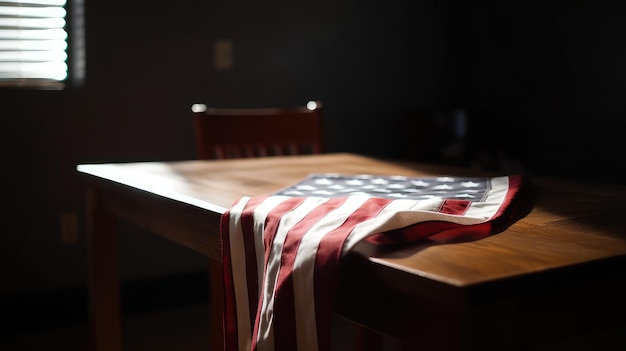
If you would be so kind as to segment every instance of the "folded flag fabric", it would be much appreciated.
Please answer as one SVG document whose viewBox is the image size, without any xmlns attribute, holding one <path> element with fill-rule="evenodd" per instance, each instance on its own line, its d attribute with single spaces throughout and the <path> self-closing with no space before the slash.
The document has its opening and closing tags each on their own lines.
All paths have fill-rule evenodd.
<svg viewBox="0 0 626 351">
<path fill-rule="evenodd" d="M 363 175 L 313 174 L 300 182 L 275 194 L 240 198 L 221 218 L 221 226 L 225 297 L 224 332 L 225 350 L 265 350 L 270 351 L 329 350 L 333 307 L 327 296 L 335 287 L 340 259 L 363 239 L 378 244 L 409 243 L 424 239 L 441 240 L 476 239 L 493 233 L 495 224 L 514 220 L 509 213 L 526 179 L 518 175 L 480 178 L 456 177 L 419 177 Z"/>
</svg>

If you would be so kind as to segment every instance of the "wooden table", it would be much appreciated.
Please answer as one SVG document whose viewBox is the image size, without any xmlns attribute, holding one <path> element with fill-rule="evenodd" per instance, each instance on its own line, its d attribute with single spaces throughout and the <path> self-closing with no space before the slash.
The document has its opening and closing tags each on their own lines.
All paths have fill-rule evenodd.
<svg viewBox="0 0 626 351">
<path fill-rule="evenodd" d="M 536 201 L 530 213 L 503 232 L 472 242 L 441 244 L 426 242 L 382 251 L 363 243 L 343 260 L 337 297 L 336 313 L 404 342 L 407 348 L 418 347 L 425 350 L 528 349 L 605 341 L 603 332 L 624 325 L 625 300 L 626 235 L 622 212 L 626 197 L 626 187 L 534 178 Z M 350 154 L 325 155 L 210 161 L 151 162 L 108 164 L 81 164 L 77 168 L 88 185 L 88 209 L 91 345 L 93 350 L 117 350 L 121 349 L 117 220 L 129 221 L 208 256 L 210 264 L 213 309 L 212 342 L 215 349 L 221 349 L 221 290 L 219 216 L 239 197 L 272 193 L 299 181 L 311 173 L 333 172 L 337 173 L 421 176 L 436 175 L 480 175 L 474 171 L 430 165 L 392 162 Z"/>
</svg>

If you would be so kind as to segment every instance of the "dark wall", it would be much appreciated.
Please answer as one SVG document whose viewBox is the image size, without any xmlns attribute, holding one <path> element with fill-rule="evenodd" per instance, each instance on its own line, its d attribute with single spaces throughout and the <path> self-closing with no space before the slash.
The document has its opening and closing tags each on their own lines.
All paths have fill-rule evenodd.
<svg viewBox="0 0 626 351">
<path fill-rule="evenodd" d="M 417 153 L 417 158 L 443 162 L 438 149 L 449 141 L 432 132 L 420 133 L 434 114 L 462 109 L 468 114 L 468 132 L 463 162 L 487 156 L 517 161 L 527 173 L 623 183 L 617 171 L 622 164 L 620 137 L 623 129 L 626 65 L 624 6 L 621 2 L 556 2 L 534 6 L 518 3 L 447 1 L 245 1 L 229 2 L 182 0 L 148 2 L 88 1 L 86 5 L 86 80 L 82 86 L 69 85 L 64 91 L 0 90 L 5 195 L 4 226 L 0 240 L 0 293 L 48 289 L 85 284 L 84 189 L 74 169 L 78 163 L 194 159 L 190 104 L 202 102 L 218 106 L 296 105 L 314 99 L 324 100 L 329 151 L 347 151 L 394 158 L 409 157 L 408 146 L 418 145 L 430 154 Z M 122 265 L 124 277 L 146 276 L 204 268 L 203 258 L 133 228 L 126 228 L 122 250 Z M 60 242 L 59 217 L 63 212 L 78 212 L 81 223 L 80 242 L 66 246 Z M 217 39 L 231 39 L 234 44 L 234 68 L 225 72 L 213 69 L 213 44 Z M 415 130 L 406 128 L 407 119 L 412 119 Z"/>
<path fill-rule="evenodd" d="M 626 12 L 626 3 L 618 1 L 556 1 L 516 4 L 501 2 L 468 2 L 458 7 L 456 33 L 450 39 L 451 47 L 455 47 L 453 94 L 458 104 L 477 111 L 474 115 L 474 139 L 481 138 L 476 144 L 485 144 L 491 149 L 502 147 L 520 158 L 532 173 L 623 183 L 619 170 L 623 165 L 621 135 L 626 125 L 626 107 L 623 103 L 626 93 L 626 22 L 619 20 Z"/>
</svg>

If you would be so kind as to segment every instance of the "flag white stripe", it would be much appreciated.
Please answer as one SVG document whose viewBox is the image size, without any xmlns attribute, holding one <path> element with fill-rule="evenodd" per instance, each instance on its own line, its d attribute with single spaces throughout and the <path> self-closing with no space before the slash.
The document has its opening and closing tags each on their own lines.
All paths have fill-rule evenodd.
<svg viewBox="0 0 626 351">
<path fill-rule="evenodd" d="M 243 239 L 244 237 L 242 227 L 241 218 L 245 207 L 251 199 L 250 197 L 242 197 L 230 210 L 229 237 L 230 235 L 233 279 L 235 298 L 237 309 L 238 344 L 240 351 L 249 351 L 251 343 L 251 336 L 250 331 L 254 322 L 250 317 L 250 313 L 248 301 L 249 297 L 247 282 L 247 271 L 245 258 L 252 254 L 256 256 L 258 291 L 260 292 L 264 268 L 264 250 L 263 236 L 265 220 L 270 212 L 279 204 L 289 198 L 284 196 L 271 196 L 266 199 L 255 208 L 253 219 L 254 241 L 255 253 L 246 253 Z"/>
<path fill-rule="evenodd" d="M 484 201 L 478 202 L 472 202 L 465 216 L 472 218 L 473 217 L 484 218 L 486 221 L 494 216 L 504 202 L 509 190 L 509 177 L 493 177 L 490 182 L 491 186 Z"/>
<path fill-rule="evenodd" d="M 331 211 L 308 230 L 301 240 L 295 260 L 293 271 L 294 304 L 296 321 L 297 340 L 298 350 L 318 350 L 317 337 L 317 332 L 315 311 L 314 286 L 314 274 L 315 260 L 313 259 L 316 255 L 320 242 L 326 234 L 342 225 L 348 217 L 364 203 L 370 197 L 366 196 L 353 196 L 336 209 Z"/>
<path fill-rule="evenodd" d="M 281 203 L 290 198 L 282 196 L 272 196 L 265 199 L 262 203 L 258 205 L 254 212 L 253 220 L 254 220 L 253 226 L 254 234 L 255 234 L 254 241 L 257 268 L 258 286 L 258 290 L 260 293 L 262 286 L 262 278 L 264 273 L 265 250 L 263 234 L 265 230 L 265 225 L 267 217 L 272 210 Z"/>
<path fill-rule="evenodd" d="M 492 218 L 502 206 L 509 189 L 509 177 L 497 177 L 492 179 L 492 185 L 486 197 L 485 202 L 472 202 L 464 215 L 456 215 L 437 212 L 443 201 L 438 199 L 428 200 L 395 200 L 391 203 L 376 217 L 357 225 L 346 241 L 343 250 L 344 254 L 352 249 L 356 244 L 370 235 L 400 228 L 413 224 L 433 220 L 437 220 L 466 225 L 483 223 Z"/>
<path fill-rule="evenodd" d="M 235 301 L 237 308 L 237 316 L 238 340 L 239 350 L 244 351 L 249 348 L 251 340 L 249 331 L 251 327 L 249 315 L 250 313 L 248 306 L 248 291 L 246 277 L 246 260 L 237 258 L 245 257 L 246 253 L 243 238 L 244 238 L 241 223 L 241 214 L 250 197 L 243 198 L 232 207 L 229 222 L 229 236 L 233 283 L 235 294 Z"/>
<path fill-rule="evenodd" d="M 327 198 L 315 198 L 311 197 L 304 200 L 297 208 L 283 216 L 280 220 L 278 230 L 274 238 L 269 258 L 263 279 L 262 302 L 259 321 L 258 335 L 257 336 L 259 351 L 268 350 L 273 350 L 274 341 L 273 336 L 274 325 L 273 316 L 274 301 L 276 285 L 281 259 L 283 245 L 287 234 L 291 228 L 301 220 L 313 209 L 328 200 Z"/>
<path fill-rule="evenodd" d="M 257 279 L 259 296 L 257 296 L 257 299 L 264 294 L 262 292 L 264 277 L 265 253 L 264 236 L 266 219 L 271 211 L 290 197 L 282 196 L 272 196 L 267 198 L 255 208 L 253 217 L 254 239 L 255 253 L 257 268 Z M 273 339 L 273 329 L 268 331 L 267 342 L 258 344 L 258 350 L 274 350 Z M 247 336 L 251 338 L 251 333 Z M 249 323 L 253 324 L 254 320 Z M 249 314 L 245 317 L 248 318 Z"/>
<path fill-rule="evenodd" d="M 403 227 L 411 224 L 403 216 L 398 217 L 397 214 L 408 209 L 418 209 L 424 213 L 431 213 L 426 211 L 440 208 L 441 200 L 394 200 L 382 209 L 377 216 L 362 222 L 355 226 L 354 230 L 348 236 L 341 253 L 344 254 L 350 250 L 360 241 L 372 234 Z"/>
</svg>

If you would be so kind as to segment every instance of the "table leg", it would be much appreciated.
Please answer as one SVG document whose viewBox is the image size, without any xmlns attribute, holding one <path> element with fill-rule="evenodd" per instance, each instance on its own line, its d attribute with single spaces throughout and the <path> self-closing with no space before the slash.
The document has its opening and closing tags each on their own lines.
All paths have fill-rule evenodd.
<svg viewBox="0 0 626 351">
<path fill-rule="evenodd" d="M 210 287 L 210 312 L 209 339 L 210 350 L 224 350 L 223 323 L 224 296 L 223 287 L 223 279 L 222 262 L 215 259 L 209 258 L 208 267 Z"/>
<path fill-rule="evenodd" d="M 362 326 L 356 325 L 355 338 L 355 349 L 363 351 L 367 351 L 382 350 L 383 344 L 382 336 L 373 332 Z"/>
<path fill-rule="evenodd" d="M 96 188 L 89 188 L 87 195 L 87 231 L 89 306 L 89 350 L 94 351 L 116 351 L 121 350 L 120 299 L 119 288 L 119 234 L 116 218 L 103 208 L 100 195 Z"/>
</svg>

